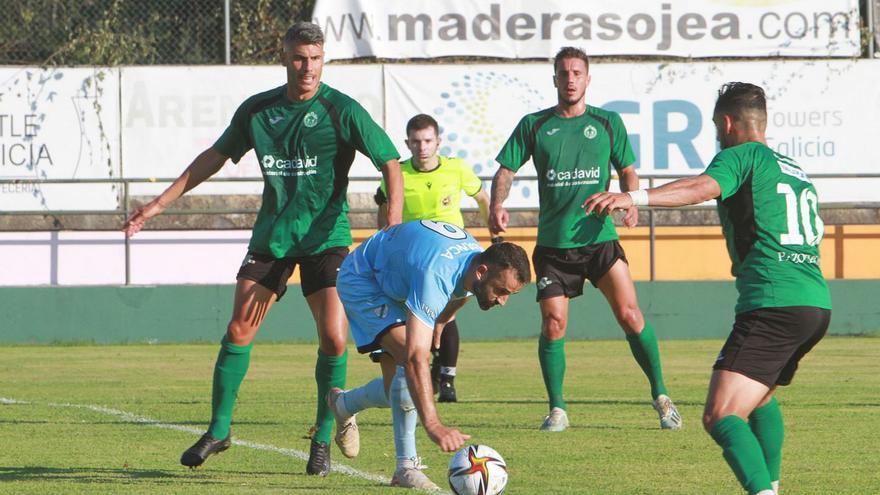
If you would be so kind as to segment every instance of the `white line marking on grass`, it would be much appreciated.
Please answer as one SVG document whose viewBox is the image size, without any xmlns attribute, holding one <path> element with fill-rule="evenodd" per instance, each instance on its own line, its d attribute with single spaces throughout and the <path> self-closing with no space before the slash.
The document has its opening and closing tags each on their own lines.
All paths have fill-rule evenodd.
<svg viewBox="0 0 880 495">
<path fill-rule="evenodd" d="M 164 423 L 157 420 L 121 410 L 96 405 L 61 403 L 46 403 L 51 407 L 77 408 L 117 417 L 128 423 L 143 424 L 178 431 L 202 435 L 204 431 L 196 428 L 180 425 Z M 271 445 L 233 439 L 233 444 L 253 449 L 272 452 L 306 461 L 308 460 L 308 453 L 294 449 L 278 447 Z M 386 485 L 390 485 L 390 479 L 383 476 L 365 472 L 340 463 L 334 462 L 332 466 L 332 471 L 339 472 L 346 475 L 360 478 Z M 21 405 L 38 404 L 32 402 L 0 397 L 0 404 L 12 405 L 16 404 Z"/>
</svg>

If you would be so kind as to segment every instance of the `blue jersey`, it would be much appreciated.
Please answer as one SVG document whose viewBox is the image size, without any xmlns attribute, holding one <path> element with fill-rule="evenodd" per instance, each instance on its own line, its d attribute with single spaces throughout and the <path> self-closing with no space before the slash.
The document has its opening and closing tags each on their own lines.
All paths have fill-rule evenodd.
<svg viewBox="0 0 880 495">
<path fill-rule="evenodd" d="M 433 327 L 435 320 L 450 300 L 466 297 L 468 293 L 463 286 L 464 275 L 470 263 L 483 249 L 474 237 L 459 227 L 448 223 L 426 220 L 418 220 L 397 225 L 385 231 L 379 231 L 364 242 L 347 258 L 348 269 L 361 276 L 372 276 L 385 296 L 396 302 L 404 304 L 411 313 L 428 326 Z"/>
</svg>

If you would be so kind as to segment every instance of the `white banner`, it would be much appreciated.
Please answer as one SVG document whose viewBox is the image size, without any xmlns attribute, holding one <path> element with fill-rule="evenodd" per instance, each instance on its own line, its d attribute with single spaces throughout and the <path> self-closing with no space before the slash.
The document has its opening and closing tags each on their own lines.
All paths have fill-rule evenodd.
<svg viewBox="0 0 880 495">
<path fill-rule="evenodd" d="M 513 58 L 550 58 L 563 46 L 580 46 L 592 55 L 659 55 L 693 57 L 738 56 L 795 56 L 858 57 L 861 51 L 859 32 L 860 21 L 859 0 L 765 0 L 761 1 L 719 0 L 697 2 L 640 0 L 617 2 L 594 0 L 547 0 L 540 2 L 520 0 L 317 0 L 312 19 L 325 30 L 327 60 L 372 57 L 393 59 L 428 58 L 447 56 L 479 56 Z"/>
<path fill-rule="evenodd" d="M 764 87 L 768 98 L 768 145 L 799 162 L 808 173 L 880 173 L 880 148 L 867 144 L 876 141 L 880 120 L 880 61 L 811 61 L 807 62 L 757 62 L 665 64 L 596 64 L 591 66 L 592 81 L 587 93 L 588 104 L 618 111 L 624 119 L 636 156 L 640 174 L 695 174 L 702 171 L 718 150 L 711 119 L 718 88 L 727 81 L 751 81 Z M 552 106 L 556 103 L 551 64 L 509 65 L 402 65 L 385 67 L 389 133 L 396 141 L 402 140 L 406 121 L 420 111 L 434 116 L 443 128 L 441 153 L 465 158 L 481 176 L 491 176 L 498 169 L 494 158 L 520 118 L 527 113 Z M 822 201 L 878 201 L 879 180 L 821 180 L 816 180 Z M 518 181 L 511 192 L 511 206 L 536 206 L 537 190 L 534 181 Z M 530 164 L 519 172 L 519 176 L 535 175 Z"/>
<path fill-rule="evenodd" d="M 59 68 L 46 69 L 28 68 L 0 68 L 0 175 L 0 179 L 103 179 L 119 177 L 118 69 L 95 68 L 91 69 Z M 110 184 L 5 184 L 0 184 L 0 211 L 89 210 L 112 210 L 118 207 L 118 186 Z"/>
<path fill-rule="evenodd" d="M 227 127 L 236 109 L 249 96 L 280 86 L 286 82 L 285 70 L 282 66 L 250 67 L 139 67 L 125 68 L 122 77 L 123 172 L 126 178 L 176 178 L 200 152 L 211 146 Z M 326 66 L 321 80 L 358 101 L 380 126 L 384 124 L 384 105 L 382 91 L 382 68 L 378 65 Z M 256 158 L 251 150 L 236 165 L 229 161 L 215 177 L 262 177 Z M 262 189 L 262 183 L 218 183 L 201 185 L 194 193 L 259 193 Z M 352 176 L 376 175 L 372 162 L 358 153 L 352 168 Z M 167 184 L 133 186 L 132 194 L 158 193 Z"/>
</svg>

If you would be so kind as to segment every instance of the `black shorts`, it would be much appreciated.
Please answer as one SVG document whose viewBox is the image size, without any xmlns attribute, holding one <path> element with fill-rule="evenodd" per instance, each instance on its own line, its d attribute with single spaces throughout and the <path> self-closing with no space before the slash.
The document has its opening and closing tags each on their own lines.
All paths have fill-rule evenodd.
<svg viewBox="0 0 880 495">
<path fill-rule="evenodd" d="M 806 306 L 763 308 L 736 315 L 734 326 L 713 367 L 714 370 L 727 370 L 739 373 L 770 387 L 790 384 L 800 361 L 824 336 L 830 323 L 831 310 Z"/>
<path fill-rule="evenodd" d="M 270 255 L 248 252 L 237 275 L 237 279 L 252 280 L 274 292 L 279 301 L 287 290 L 287 282 L 298 263 L 300 267 L 301 288 L 303 296 L 308 296 L 322 289 L 329 287 L 335 287 L 339 268 L 349 251 L 348 247 L 334 247 L 314 255 L 297 257 L 276 258 Z"/>
<path fill-rule="evenodd" d="M 535 269 L 537 282 L 537 300 L 563 295 L 568 298 L 573 298 L 583 294 L 584 281 L 588 278 L 595 287 L 598 282 L 611 268 L 618 259 L 627 262 L 623 248 L 617 240 L 575 248 L 566 249 L 536 246 L 532 258 Z"/>
</svg>

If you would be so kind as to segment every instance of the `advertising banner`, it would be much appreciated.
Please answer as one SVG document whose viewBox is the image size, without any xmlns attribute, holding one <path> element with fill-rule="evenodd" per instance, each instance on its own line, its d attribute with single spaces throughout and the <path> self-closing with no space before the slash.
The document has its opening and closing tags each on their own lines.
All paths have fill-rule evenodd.
<svg viewBox="0 0 880 495">
<path fill-rule="evenodd" d="M 391 59 L 430 58 L 448 56 L 477 56 L 511 58 L 549 58 L 562 46 L 580 46 L 593 55 L 660 55 L 690 57 L 740 56 L 767 57 L 787 56 L 856 57 L 861 54 L 859 0 L 766 0 L 760 1 L 720 0 L 698 2 L 638 0 L 615 2 L 595 0 L 547 0 L 540 2 L 521 0 L 317 0 L 312 19 L 325 30 L 327 60 L 372 57 Z"/>
<path fill-rule="evenodd" d="M 119 73 L 117 69 L 95 68 L 0 68 L 0 179 L 65 179 L 103 179 L 119 177 L 119 118 L 118 95 Z M 0 211 L 98 210 L 112 210 L 117 208 L 119 186 L 111 184 L 5 184 L 0 184 Z"/>
<path fill-rule="evenodd" d="M 765 88 L 768 101 L 768 145 L 798 162 L 810 174 L 879 173 L 880 148 L 871 146 L 880 127 L 880 63 L 873 61 L 849 61 L 747 62 L 668 64 L 594 64 L 590 66 L 591 82 L 587 90 L 587 104 L 619 112 L 626 124 L 640 174 L 699 174 L 718 151 L 712 115 L 718 89 L 728 81 L 752 82 Z M 442 154 L 460 157 L 470 162 L 480 176 L 491 176 L 498 169 L 494 158 L 522 116 L 557 104 L 552 77 L 552 63 L 505 65 L 399 65 L 386 67 L 387 130 L 395 141 L 402 141 L 406 122 L 415 113 L 428 113 L 437 119 L 442 128 Z M 816 180 L 823 201 L 877 201 L 878 180 Z M 537 206 L 537 187 L 533 181 L 516 181 L 509 201 L 512 206 Z M 517 172 L 520 177 L 534 176 L 535 169 L 529 164 Z"/>
<path fill-rule="evenodd" d="M 255 67 L 139 67 L 125 68 L 122 77 L 122 114 L 124 175 L 128 178 L 176 178 L 199 153 L 211 146 L 225 130 L 238 106 L 250 96 L 286 84 L 286 73 L 282 66 Z M 382 91 L 382 68 L 378 65 L 324 66 L 322 81 L 357 100 L 381 127 L 384 121 L 384 109 Z M 259 163 L 251 150 L 236 164 L 229 161 L 215 177 L 261 177 Z M 262 183 L 219 183 L 200 186 L 193 193 L 259 193 L 262 189 Z M 357 154 L 351 175 L 377 175 L 375 168 L 363 155 Z M 132 189 L 134 194 L 157 193 L 167 184 L 141 185 Z"/>
</svg>

